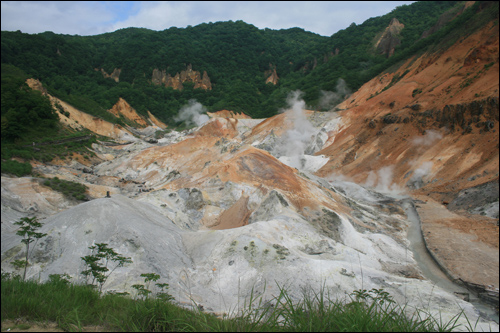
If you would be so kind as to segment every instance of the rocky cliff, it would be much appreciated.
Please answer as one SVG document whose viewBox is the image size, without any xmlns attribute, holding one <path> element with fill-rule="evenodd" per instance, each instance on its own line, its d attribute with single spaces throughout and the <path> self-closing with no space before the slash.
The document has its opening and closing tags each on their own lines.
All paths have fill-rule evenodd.
<svg viewBox="0 0 500 333">
<path fill-rule="evenodd" d="M 250 119 L 252 118 L 248 116 L 243 113 L 238 113 L 233 111 L 227 110 L 220 110 L 222 111 L 212 112 L 214 113 L 208 112 L 207 111 L 207 115 L 212 118 L 215 117 L 227 118 L 242 119 Z"/>
<path fill-rule="evenodd" d="M 75 108 L 69 104 L 47 93 L 41 82 L 35 79 L 27 79 L 27 84 L 33 89 L 41 91 L 48 96 L 55 110 L 61 110 L 55 114 L 57 114 L 61 123 L 75 130 L 80 130 L 84 128 L 88 129 L 93 132 L 100 135 L 105 136 L 119 140 L 123 140 L 127 141 L 134 136 L 130 132 L 119 125 L 111 123 L 102 119 L 83 112 Z M 56 106 L 59 105 L 61 109 Z"/>
<path fill-rule="evenodd" d="M 277 74 L 276 67 L 271 64 L 269 65 L 270 69 L 265 72 L 265 76 L 267 76 L 265 83 L 271 83 L 275 86 L 278 82 L 279 78 Z"/>
<path fill-rule="evenodd" d="M 375 43 L 374 47 L 377 52 L 381 54 L 385 54 L 388 57 L 392 56 L 396 47 L 401 44 L 400 33 L 404 27 L 404 24 L 400 23 L 397 18 L 393 18 L 388 26 L 377 40 Z"/>
<path fill-rule="evenodd" d="M 350 125 L 336 135 L 336 144 L 329 147 L 332 151 L 327 154 L 339 154 L 334 165 L 326 165 L 324 170 L 341 168 L 343 174 L 356 175 L 359 181 L 364 181 L 369 174 L 362 169 L 368 170 L 391 164 L 387 157 L 397 158 L 401 160 L 412 160 L 414 144 L 411 138 L 415 136 L 425 136 L 425 132 L 437 131 L 443 139 L 454 137 L 464 143 L 457 148 L 464 153 L 491 159 L 498 151 L 496 145 L 498 117 L 498 31 L 493 25 L 489 25 L 469 37 L 464 38 L 448 49 L 410 59 L 393 73 L 384 73 L 368 82 L 337 107 L 347 110 L 343 113 L 344 121 Z M 486 151 L 479 151 L 478 145 L 470 146 L 466 141 L 487 143 Z M 397 168 L 403 177 L 412 168 L 409 164 L 405 169 L 399 163 Z M 362 158 L 370 151 L 386 158 Z M 455 173 L 450 173 L 445 179 L 455 182 Z M 397 143 L 403 149 L 396 154 L 394 147 Z M 381 163 L 379 167 L 372 166 L 377 162 Z M 446 145 L 444 141 L 434 143 Z M 354 137 L 356 144 L 350 142 Z M 402 177 L 399 184 L 404 185 Z"/>
<path fill-rule="evenodd" d="M 145 127 L 149 125 L 147 121 L 141 116 L 137 113 L 135 109 L 130 106 L 124 99 L 120 97 L 116 104 L 110 109 L 107 111 L 118 117 L 123 117 L 134 124 L 136 126 L 141 127 Z"/>
<path fill-rule="evenodd" d="M 44 95 L 46 96 L 47 94 L 47 90 L 39 80 L 31 78 L 28 78 L 26 82 L 31 89 L 39 91 Z"/>
<path fill-rule="evenodd" d="M 132 128 L 126 129 L 117 124 L 113 124 L 98 117 L 93 116 L 77 109 L 65 102 L 47 93 L 41 82 L 35 79 L 27 79 L 26 83 L 33 89 L 39 91 L 48 96 L 54 108 L 60 111 L 55 113 L 57 114 L 61 123 L 73 129 L 78 130 L 85 128 L 97 134 L 120 140 L 128 141 L 132 139 L 135 140 L 131 130 L 134 128 L 144 128 L 149 126 L 153 126 L 162 129 L 167 127 L 164 123 L 160 121 L 149 112 L 149 117 L 147 118 L 140 115 L 121 97 L 114 106 L 108 111 L 119 118 L 122 117 L 129 122 Z"/>
<path fill-rule="evenodd" d="M 151 82 L 156 85 L 163 85 L 167 87 L 171 87 L 176 90 L 183 90 L 183 82 L 190 82 L 194 83 L 194 89 L 198 88 L 206 90 L 212 90 L 212 85 L 210 79 L 206 71 L 204 71 L 202 75 L 199 71 L 192 70 L 192 64 L 188 64 L 187 69 L 175 74 L 173 77 L 164 70 L 160 70 L 156 68 L 153 70 Z"/>
<path fill-rule="evenodd" d="M 162 129 L 166 129 L 168 126 L 164 123 L 159 120 L 149 111 L 148 110 L 148 115 L 150 123 L 150 124 L 158 127 Z"/>
<path fill-rule="evenodd" d="M 121 69 L 115 68 L 111 74 L 109 74 L 103 69 L 94 68 L 95 71 L 100 71 L 105 78 L 110 78 L 114 80 L 114 81 L 118 83 L 119 81 L 119 77 L 121 73 Z"/>
</svg>

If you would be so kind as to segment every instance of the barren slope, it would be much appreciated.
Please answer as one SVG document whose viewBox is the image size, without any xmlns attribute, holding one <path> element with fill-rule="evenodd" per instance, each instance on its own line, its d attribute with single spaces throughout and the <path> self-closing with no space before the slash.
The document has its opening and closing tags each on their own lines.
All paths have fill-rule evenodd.
<svg viewBox="0 0 500 333">
<path fill-rule="evenodd" d="M 498 287 L 498 213 L 491 215 L 494 219 L 484 216 L 479 219 L 470 213 L 473 209 L 477 215 L 498 201 L 498 188 L 492 194 L 493 200 L 488 201 L 489 191 L 464 205 L 454 206 L 455 218 L 445 223 L 441 221 L 447 205 L 457 199 L 460 193 L 467 198 L 467 192 L 480 185 L 498 183 L 499 158 L 498 154 L 499 108 L 498 100 L 499 84 L 499 54 L 498 25 L 490 24 L 479 31 L 458 41 L 448 49 L 409 59 L 393 73 L 385 73 L 371 80 L 339 106 L 345 111 L 339 112 L 344 127 L 333 134 L 335 142 L 316 153 L 329 156 L 331 160 L 315 174 L 324 177 L 346 176 L 355 181 L 381 190 L 410 193 L 421 200 L 419 211 L 423 217 L 423 229 L 427 230 L 437 223 L 447 226 L 423 233 L 429 248 L 451 275 L 459 277 L 469 282 Z M 480 253 L 486 257 L 476 256 L 470 247 L 481 248 Z M 487 276 L 482 275 L 484 264 L 493 272 Z M 448 248 L 455 238 L 462 240 L 452 249 Z M 441 206 L 442 211 L 431 208 L 431 202 Z M 399 76 L 399 80 L 391 85 L 391 81 Z"/>
</svg>

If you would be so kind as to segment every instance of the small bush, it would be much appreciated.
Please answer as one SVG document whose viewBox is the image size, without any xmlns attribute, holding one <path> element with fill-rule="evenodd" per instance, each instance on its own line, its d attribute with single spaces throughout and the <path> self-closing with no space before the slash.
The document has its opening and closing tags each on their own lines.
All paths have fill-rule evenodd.
<svg viewBox="0 0 500 333">
<path fill-rule="evenodd" d="M 418 94 L 422 93 L 422 90 L 420 89 L 415 89 L 414 91 L 413 89 L 412 96 L 413 97 L 414 97 Z"/>
<path fill-rule="evenodd" d="M 87 189 L 85 185 L 70 181 L 61 180 L 57 177 L 50 179 L 46 179 L 43 183 L 43 185 L 47 186 L 65 195 L 66 197 L 84 201 L 87 199 L 85 193 Z"/>
<path fill-rule="evenodd" d="M 30 175 L 32 171 L 32 167 L 30 163 L 26 162 L 27 163 L 21 163 L 17 161 L 13 160 L 8 160 L 6 161 L 2 161 L 1 164 L 1 172 L 15 175 L 18 177 L 24 176 L 26 175 Z"/>
</svg>

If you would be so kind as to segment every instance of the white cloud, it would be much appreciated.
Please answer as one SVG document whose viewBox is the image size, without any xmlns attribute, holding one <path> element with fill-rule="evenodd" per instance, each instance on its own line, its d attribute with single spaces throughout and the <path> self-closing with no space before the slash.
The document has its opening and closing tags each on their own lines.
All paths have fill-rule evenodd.
<svg viewBox="0 0 500 333">
<path fill-rule="evenodd" d="M 106 23 L 111 21 L 114 17 L 112 12 L 108 10 L 103 3 L 92 1 L 88 2 L 70 1 L 1 1 L 1 29 L 11 31 L 20 30 L 27 33 L 38 33 L 46 31 L 52 31 L 56 33 L 86 35 L 103 33 L 106 29 Z"/>
<path fill-rule="evenodd" d="M 134 27 L 141 27 L 156 30 L 163 30 L 173 26 L 180 27 L 184 27 L 192 23 L 187 23 L 194 19 L 191 14 L 194 10 L 194 2 L 171 2 L 160 1 L 156 2 L 144 2 L 136 14 L 128 17 L 128 18 L 122 21 L 115 23 L 112 30 L 116 30 L 121 28 Z M 200 22 L 196 22 L 195 24 L 202 23 Z"/>
<path fill-rule="evenodd" d="M 297 27 L 325 36 L 329 36 L 341 29 L 345 29 L 353 22 L 360 24 L 369 18 L 386 14 L 398 6 L 411 3 L 411 1 L 266 1 L 147 1 L 139 2 L 103 1 L 1 1 L 2 18 L 1 23 L 2 30 L 14 31 L 19 30 L 29 33 L 37 33 L 47 31 L 53 31 L 57 33 L 88 35 L 114 31 L 119 28 L 134 27 L 142 27 L 155 30 L 164 30 L 173 26 L 183 28 L 189 25 L 193 26 L 203 23 L 233 20 L 241 20 L 259 28 L 284 29 Z"/>
</svg>

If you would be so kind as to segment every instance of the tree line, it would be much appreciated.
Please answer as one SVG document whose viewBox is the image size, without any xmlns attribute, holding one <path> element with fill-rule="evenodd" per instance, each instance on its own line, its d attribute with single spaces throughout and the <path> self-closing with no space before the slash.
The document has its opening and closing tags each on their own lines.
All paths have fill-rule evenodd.
<svg viewBox="0 0 500 333">
<path fill-rule="evenodd" d="M 308 107 L 319 109 L 320 91 L 335 91 L 339 78 L 344 79 L 351 92 L 416 49 L 415 45 L 424 44 L 420 38 L 423 32 L 431 28 L 443 12 L 459 5 L 456 1 L 430 1 L 401 6 L 386 15 L 369 19 L 360 25 L 353 24 L 329 37 L 322 36 L 297 28 L 277 30 L 257 28 L 242 21 L 206 23 L 185 28 L 171 28 L 161 31 L 154 31 L 142 28 L 128 28 L 94 36 L 63 35 L 50 32 L 35 34 L 2 31 L 1 51 L 2 71 L 2 139 L 15 139 L 30 124 L 44 123 L 44 128 L 54 128 L 56 121 L 48 110 L 48 103 L 33 95 L 27 99 L 19 95 L 28 93 L 26 89 L 22 92 L 14 91 L 13 85 L 23 83 L 3 80 L 4 64 L 8 66 L 10 72 L 23 72 L 16 77 L 32 77 L 40 80 L 51 94 L 86 112 L 112 122 L 119 121 L 107 112 L 121 96 L 144 116 L 149 109 L 157 118 L 170 125 L 177 125 L 174 118 L 180 108 L 191 99 L 196 99 L 210 111 L 229 109 L 258 118 L 274 116 L 285 105 L 287 94 L 293 90 L 302 90 Z M 186 82 L 182 91 L 151 84 L 151 78 L 154 68 L 164 70 L 172 76 L 186 68 L 189 63 L 194 70 L 209 73 L 213 90 L 194 89 L 194 84 Z M 395 16 L 405 26 L 400 35 L 401 43 L 391 58 L 376 53 L 373 44 Z M 100 68 L 111 74 L 115 68 L 121 69 L 119 82 L 103 77 Z M 279 79 L 278 84 L 265 83 L 269 70 L 276 68 Z M 31 102 L 38 106 L 23 105 Z M 4 90 L 9 92 L 4 99 Z M 4 136 L 4 125 L 7 130 Z"/>
</svg>

